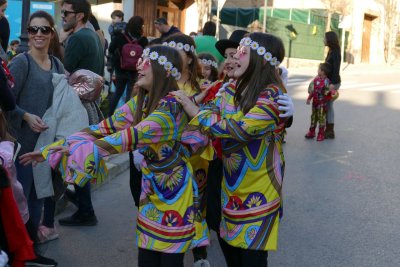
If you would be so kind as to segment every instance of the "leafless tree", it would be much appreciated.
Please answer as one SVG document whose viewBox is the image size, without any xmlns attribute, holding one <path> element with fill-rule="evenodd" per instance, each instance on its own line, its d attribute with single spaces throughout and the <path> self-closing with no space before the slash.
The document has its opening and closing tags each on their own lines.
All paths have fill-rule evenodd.
<svg viewBox="0 0 400 267">
<path fill-rule="evenodd" d="M 398 15 L 398 0 L 378 0 L 377 2 L 382 5 L 383 10 L 384 14 L 383 15 L 384 25 L 385 23 L 384 32 L 384 56 L 386 63 L 390 62 L 390 58 L 393 46 L 393 41 L 395 26 L 397 19 Z"/>
<path fill-rule="evenodd" d="M 207 19 L 205 20 L 209 20 L 210 19 L 211 9 L 211 5 L 209 0 L 196 0 L 196 2 L 198 10 L 199 17 L 198 26 L 198 30 L 201 31 L 204 24 L 205 23 L 204 18 L 206 15 Z"/>
<path fill-rule="evenodd" d="M 332 14 L 337 13 L 341 14 L 342 15 L 346 15 L 350 13 L 350 8 L 352 5 L 353 0 L 322 0 L 322 1 L 326 8 L 327 12 L 327 16 L 326 31 L 330 31 Z"/>
</svg>

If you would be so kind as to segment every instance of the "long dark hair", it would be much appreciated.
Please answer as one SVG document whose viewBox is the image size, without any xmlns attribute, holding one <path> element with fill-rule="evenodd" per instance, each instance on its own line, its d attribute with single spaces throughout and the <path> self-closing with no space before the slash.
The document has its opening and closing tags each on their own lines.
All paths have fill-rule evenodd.
<svg viewBox="0 0 400 267">
<path fill-rule="evenodd" d="M 339 49 L 340 51 L 340 47 L 338 37 L 336 33 L 332 31 L 330 31 L 325 33 L 326 46 L 330 47 L 329 48 L 329 50 L 332 50 Z"/>
<path fill-rule="evenodd" d="M 192 59 L 192 61 L 189 65 L 189 78 L 191 86 L 194 89 L 198 92 L 200 92 L 199 78 L 201 77 L 200 67 L 198 61 L 198 59 L 195 53 L 195 52 L 190 51 L 188 52 L 184 50 L 184 51 L 188 57 Z M 177 33 L 172 35 L 165 39 L 166 42 L 175 41 L 173 42 L 187 44 L 194 47 L 195 49 L 196 47 L 194 40 L 189 36 L 181 33 Z"/>
<path fill-rule="evenodd" d="M 138 16 L 132 16 L 134 17 L 130 18 L 126 26 L 126 32 L 127 32 L 134 36 L 142 36 L 143 34 L 143 30 L 144 20 L 142 17 Z"/>
<path fill-rule="evenodd" d="M 140 88 L 137 97 L 137 111 L 135 112 L 133 124 L 134 126 L 142 120 L 143 112 L 143 105 L 145 100 L 145 96 L 148 95 L 148 98 L 146 104 L 147 114 L 152 113 L 156 108 L 162 98 L 166 96 L 169 92 L 174 91 L 179 89 L 177 82 L 173 76 L 167 73 L 167 72 L 163 66 L 159 64 L 157 60 L 150 60 L 153 74 L 153 84 L 152 88 L 148 92 L 142 88 Z M 178 51 L 172 48 L 165 46 L 159 45 L 149 47 L 151 52 L 155 51 L 161 56 L 165 56 L 170 63 L 180 72 L 182 72 L 182 61 Z"/>
<path fill-rule="evenodd" d="M 5 4 L 6 2 L 7 4 L 7 0 L 0 0 L 0 6 Z"/>
<path fill-rule="evenodd" d="M 11 135 L 9 132 L 9 129 L 8 124 L 3 112 L 0 109 L 0 142 L 3 141 L 15 141 L 15 140 Z"/>
<path fill-rule="evenodd" d="M 283 85 L 278 70 L 263 58 L 263 56 L 258 55 L 256 50 L 250 49 L 250 61 L 248 67 L 242 76 L 238 78 L 235 95 L 235 104 L 240 107 L 245 114 L 255 105 L 261 91 L 271 84 L 275 84 L 282 88 L 285 93 L 286 91 Z M 249 35 L 250 38 L 261 46 L 265 47 L 266 51 L 270 52 L 274 58 L 275 56 L 279 62 L 282 62 L 285 54 L 284 46 L 281 39 L 271 34 L 261 33 L 256 32 Z"/>
<path fill-rule="evenodd" d="M 55 23 L 53 17 L 48 13 L 44 11 L 40 10 L 31 14 L 30 18 L 29 19 L 28 26 L 29 26 L 32 20 L 36 18 L 43 18 L 49 22 L 50 26 L 53 30 L 52 35 L 53 33 L 53 37 L 50 43 L 48 53 L 48 54 L 53 55 L 57 57 L 61 57 L 60 43 L 59 42 L 58 35 L 55 29 Z M 61 60 L 62 62 L 62 58 L 58 58 Z"/>
</svg>

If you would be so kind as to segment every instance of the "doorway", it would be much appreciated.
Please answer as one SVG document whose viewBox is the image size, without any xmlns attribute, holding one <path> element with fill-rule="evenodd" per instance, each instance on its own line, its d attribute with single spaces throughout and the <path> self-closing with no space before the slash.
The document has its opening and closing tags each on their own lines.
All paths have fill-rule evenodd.
<svg viewBox="0 0 400 267">
<path fill-rule="evenodd" d="M 377 17 L 371 15 L 365 14 L 364 17 L 363 27 L 362 46 L 361 62 L 365 63 L 369 63 L 370 59 L 370 52 L 371 34 L 372 24 L 373 20 Z"/>
</svg>

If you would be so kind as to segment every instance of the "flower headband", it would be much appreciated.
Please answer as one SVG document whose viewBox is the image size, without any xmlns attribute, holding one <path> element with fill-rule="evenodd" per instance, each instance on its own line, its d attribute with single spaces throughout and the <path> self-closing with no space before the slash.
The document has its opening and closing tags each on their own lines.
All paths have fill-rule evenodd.
<svg viewBox="0 0 400 267">
<path fill-rule="evenodd" d="M 183 50 L 187 52 L 190 52 L 190 50 L 193 54 L 195 51 L 194 45 L 184 44 L 180 42 L 176 43 L 175 41 L 171 41 L 168 43 L 169 42 L 164 42 L 163 45 L 179 49 L 179 50 Z"/>
<path fill-rule="evenodd" d="M 202 59 L 201 60 L 201 64 L 202 64 L 214 67 L 214 68 L 218 68 L 218 66 L 217 62 L 214 61 L 209 59 L 210 60 L 208 60 L 204 58 Z"/>
<path fill-rule="evenodd" d="M 143 50 L 143 52 L 142 56 L 150 58 L 150 60 L 157 61 L 160 65 L 164 67 L 168 74 L 170 73 L 175 79 L 175 80 L 179 80 L 181 78 L 181 74 L 176 67 L 174 67 L 172 63 L 169 61 L 168 60 L 166 56 L 160 55 L 155 51 L 150 52 L 150 50 L 151 49 L 147 48 Z"/>
<path fill-rule="evenodd" d="M 254 41 L 249 37 L 245 37 L 240 41 L 240 45 L 249 47 L 253 50 L 257 50 L 256 51 L 258 55 L 263 56 L 263 58 L 273 66 L 278 67 L 280 63 L 275 56 L 274 58 L 271 53 L 267 51 L 265 47 L 261 46 L 255 41 Z"/>
</svg>

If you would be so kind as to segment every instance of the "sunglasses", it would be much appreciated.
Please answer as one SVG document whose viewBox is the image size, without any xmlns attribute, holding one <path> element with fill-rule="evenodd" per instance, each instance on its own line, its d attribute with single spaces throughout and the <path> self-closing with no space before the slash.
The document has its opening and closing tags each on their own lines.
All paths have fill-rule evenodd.
<svg viewBox="0 0 400 267">
<path fill-rule="evenodd" d="M 247 53 L 247 51 L 246 46 L 239 46 L 237 49 L 237 51 L 239 54 L 241 56 Z"/>
<path fill-rule="evenodd" d="M 49 26 L 29 26 L 27 29 L 28 33 L 32 35 L 36 35 L 39 31 L 39 29 L 42 34 L 46 35 L 51 34 L 49 33 L 53 32 L 53 28 Z"/>
<path fill-rule="evenodd" d="M 143 64 L 143 65 L 142 69 L 144 70 L 148 68 L 151 64 L 150 59 L 148 58 L 143 59 L 142 57 L 138 59 L 136 67 L 139 68 L 139 66 Z"/>
<path fill-rule="evenodd" d="M 70 14 L 72 14 L 81 13 L 79 12 L 73 11 L 61 10 L 61 15 L 65 17 L 66 17 Z"/>
</svg>

